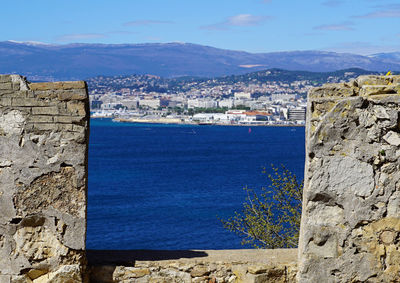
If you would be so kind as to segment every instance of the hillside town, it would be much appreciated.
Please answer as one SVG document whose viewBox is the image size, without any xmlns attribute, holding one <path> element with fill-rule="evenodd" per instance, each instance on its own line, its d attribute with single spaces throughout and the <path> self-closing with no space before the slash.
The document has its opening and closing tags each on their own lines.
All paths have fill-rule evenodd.
<svg viewBox="0 0 400 283">
<path fill-rule="evenodd" d="M 142 75 L 119 77 L 98 77 L 88 80 L 91 105 L 92 117 L 108 117 L 118 121 L 154 123 L 185 123 L 235 125 L 301 125 L 305 124 L 306 106 L 306 95 L 309 89 L 327 82 L 332 83 L 351 79 L 358 76 L 360 72 L 352 71 L 342 72 L 338 74 L 291 72 L 279 70 L 269 70 L 245 75 L 206 79 L 188 78 L 166 79 L 150 75 Z"/>
</svg>

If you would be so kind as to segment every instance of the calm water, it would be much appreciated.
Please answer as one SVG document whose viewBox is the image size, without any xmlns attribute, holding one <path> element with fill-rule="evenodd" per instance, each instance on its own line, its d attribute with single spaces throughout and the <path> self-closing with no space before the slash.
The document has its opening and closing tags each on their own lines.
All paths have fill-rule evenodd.
<svg viewBox="0 0 400 283">
<path fill-rule="evenodd" d="M 91 124 L 89 162 L 88 225 L 87 248 L 92 249 L 221 249 L 244 248 L 235 234 L 224 230 L 217 217 L 225 218 L 240 210 L 245 197 L 242 187 L 260 188 L 268 184 L 266 176 L 262 174 L 263 167 L 270 168 L 270 164 L 284 164 L 301 179 L 303 178 L 304 154 L 304 128 L 296 127 L 252 127 L 250 132 L 248 127 L 168 125 L 160 125 L 115 123 L 107 119 L 93 119 Z"/>
</svg>

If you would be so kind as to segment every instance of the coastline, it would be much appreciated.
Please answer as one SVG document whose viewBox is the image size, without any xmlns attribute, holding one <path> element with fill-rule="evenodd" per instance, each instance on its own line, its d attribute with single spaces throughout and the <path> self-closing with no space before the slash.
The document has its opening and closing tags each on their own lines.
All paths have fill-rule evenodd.
<svg viewBox="0 0 400 283">
<path fill-rule="evenodd" d="M 128 123 L 154 124 L 175 125 L 182 125 L 205 126 L 224 126 L 255 127 L 305 127 L 305 124 L 277 124 L 279 123 L 273 124 L 232 124 L 213 122 L 215 123 L 199 123 L 182 121 L 179 119 L 170 119 L 166 118 L 156 119 L 141 119 L 129 118 L 131 119 L 123 118 L 119 118 L 103 117 L 98 116 L 94 117 L 91 117 L 91 119 L 98 119 L 100 118 L 111 119 L 115 122 Z"/>
</svg>

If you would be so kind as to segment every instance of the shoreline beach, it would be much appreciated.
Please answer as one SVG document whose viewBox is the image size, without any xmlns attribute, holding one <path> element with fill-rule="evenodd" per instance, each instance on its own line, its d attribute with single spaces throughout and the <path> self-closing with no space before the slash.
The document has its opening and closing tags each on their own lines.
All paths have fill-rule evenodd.
<svg viewBox="0 0 400 283">
<path fill-rule="evenodd" d="M 238 126 L 251 127 L 255 126 L 260 127 L 258 126 L 265 127 L 303 127 L 306 125 L 300 124 L 263 124 L 259 123 L 255 124 L 247 123 L 237 123 L 233 124 L 213 122 L 214 123 L 201 123 L 182 121 L 179 119 L 170 119 L 166 118 L 154 119 L 148 119 L 126 118 L 113 118 L 112 120 L 116 122 L 128 123 L 132 123 L 155 124 L 167 124 L 165 125 L 172 124 L 178 125 L 211 126 Z M 93 119 L 104 118 L 111 119 L 110 117 L 92 117 Z"/>
</svg>

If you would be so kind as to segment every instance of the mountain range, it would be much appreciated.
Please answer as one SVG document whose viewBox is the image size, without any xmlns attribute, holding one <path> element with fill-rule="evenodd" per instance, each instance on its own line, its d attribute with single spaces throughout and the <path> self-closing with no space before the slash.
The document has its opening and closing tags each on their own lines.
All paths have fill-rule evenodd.
<svg viewBox="0 0 400 283">
<path fill-rule="evenodd" d="M 148 74 L 171 78 L 184 76 L 211 77 L 242 74 L 274 68 L 319 72 L 326 72 L 352 68 L 360 68 L 365 70 L 385 72 L 389 70 L 400 71 L 400 52 L 388 53 L 381 53 L 367 56 L 345 53 L 340 53 L 321 51 L 296 51 L 265 53 L 250 53 L 242 51 L 228 50 L 188 43 L 159 43 L 137 44 L 78 44 L 56 45 L 5 41 L 0 43 L 0 73 L 16 73 L 24 75 L 33 81 L 71 80 L 84 79 L 100 75 L 111 76 L 119 75 Z"/>
</svg>

